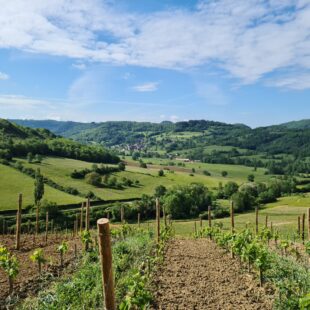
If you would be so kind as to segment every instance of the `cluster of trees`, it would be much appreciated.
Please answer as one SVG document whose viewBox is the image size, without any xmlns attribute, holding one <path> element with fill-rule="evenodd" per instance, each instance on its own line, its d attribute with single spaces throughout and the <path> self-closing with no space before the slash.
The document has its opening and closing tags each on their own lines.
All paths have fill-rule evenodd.
<svg viewBox="0 0 310 310">
<path fill-rule="evenodd" d="M 123 176 L 120 180 L 114 176 L 109 175 L 111 174 L 106 174 L 102 177 L 103 176 L 93 170 L 92 172 L 90 172 L 85 175 L 85 179 L 86 183 L 90 184 L 97 187 L 105 187 L 109 188 L 122 189 L 125 187 L 130 187 L 137 186 L 140 184 L 139 180 L 132 180 Z"/>
<path fill-rule="evenodd" d="M 280 177 L 271 179 L 267 184 L 263 183 L 258 183 L 252 182 L 246 183 L 239 187 L 238 184 L 232 181 L 226 183 L 224 187 L 220 182 L 217 197 L 219 199 L 231 199 L 234 203 L 236 211 L 242 212 L 248 210 L 252 209 L 259 204 L 263 204 L 276 201 L 277 198 L 283 195 L 291 194 L 298 191 L 296 185 L 296 179 L 289 177 Z"/>
<path fill-rule="evenodd" d="M 76 170 L 76 169 L 71 173 L 71 177 L 77 179 L 84 179 L 87 174 L 94 173 L 98 174 L 100 176 L 110 174 L 116 172 L 123 171 L 125 170 L 125 166 L 122 162 L 116 167 L 107 166 L 101 163 L 99 167 L 97 164 L 93 164 L 90 170 L 88 167 L 81 170 Z"/>
</svg>

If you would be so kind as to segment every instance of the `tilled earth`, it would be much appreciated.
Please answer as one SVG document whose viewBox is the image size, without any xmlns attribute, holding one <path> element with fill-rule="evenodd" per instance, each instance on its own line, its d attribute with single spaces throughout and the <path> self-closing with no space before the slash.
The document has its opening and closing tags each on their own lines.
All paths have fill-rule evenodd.
<svg viewBox="0 0 310 310">
<path fill-rule="evenodd" d="M 82 246 L 78 237 L 74 238 L 70 235 L 61 234 L 63 235 L 50 235 L 46 244 L 44 240 L 44 235 L 39 235 L 34 243 L 33 236 L 29 235 L 21 235 L 21 247 L 18 251 L 14 249 L 15 241 L 15 237 L 12 235 L 1 236 L 0 243 L 7 247 L 17 258 L 19 262 L 19 273 L 14 282 L 14 291 L 13 298 L 16 299 L 24 298 L 37 293 L 45 283 L 44 279 L 47 277 L 52 277 L 60 275 L 63 272 L 75 261 L 75 251 L 74 246 L 76 243 L 77 249 L 77 255 L 79 256 L 82 250 Z M 7 277 L 4 272 L 0 269 L 0 309 L 4 309 L 7 302 L 9 287 Z M 36 248 L 42 248 L 47 262 L 42 268 L 43 276 L 39 278 L 37 266 L 31 261 L 30 256 Z M 64 266 L 60 267 L 60 257 L 56 247 L 63 241 L 68 242 L 68 251 L 64 255 Z"/>
<path fill-rule="evenodd" d="M 272 288 L 260 288 L 258 282 L 252 275 L 248 274 L 241 269 L 238 261 L 232 258 L 215 244 L 211 241 L 204 239 L 192 240 L 194 239 L 176 239 L 171 241 L 166 250 L 164 263 L 158 271 L 157 275 L 154 280 L 154 289 L 155 301 L 151 309 L 161 309 L 165 310 L 174 309 L 197 309 L 240 310 L 263 309 L 265 310 L 272 309 L 273 292 Z"/>
</svg>

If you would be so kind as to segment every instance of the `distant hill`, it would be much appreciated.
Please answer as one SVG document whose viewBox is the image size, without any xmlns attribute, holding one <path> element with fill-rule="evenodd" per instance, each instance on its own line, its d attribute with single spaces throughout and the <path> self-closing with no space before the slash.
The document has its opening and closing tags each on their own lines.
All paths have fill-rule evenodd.
<svg viewBox="0 0 310 310">
<path fill-rule="evenodd" d="M 280 126 L 283 126 L 290 129 L 309 129 L 310 127 L 310 119 L 303 119 L 305 120 L 293 121 L 281 124 Z"/>
<path fill-rule="evenodd" d="M 161 123 L 140 122 L 126 121 L 112 121 L 97 123 L 90 123 L 68 122 L 48 120 L 11 120 L 18 124 L 35 128 L 42 127 L 51 131 L 55 134 L 70 138 L 82 143 L 89 144 L 100 144 L 109 147 L 115 147 L 122 149 L 150 151 L 179 152 L 179 151 L 203 149 L 207 146 L 217 145 L 220 146 L 229 146 L 246 149 L 259 152 L 266 152 L 270 154 L 277 154 L 282 153 L 305 157 L 310 156 L 310 120 L 303 120 L 283 124 L 252 129 L 246 125 L 240 124 L 228 124 L 220 122 L 201 120 L 193 120 L 174 123 L 165 121 Z M 199 158 L 203 157 L 201 150 Z"/>
</svg>

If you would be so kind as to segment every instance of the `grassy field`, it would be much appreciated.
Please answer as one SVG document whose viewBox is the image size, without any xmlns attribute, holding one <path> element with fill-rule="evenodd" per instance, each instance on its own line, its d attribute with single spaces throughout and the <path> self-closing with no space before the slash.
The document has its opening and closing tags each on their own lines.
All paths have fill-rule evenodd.
<svg viewBox="0 0 310 310">
<path fill-rule="evenodd" d="M 82 193 L 86 193 L 91 190 L 99 197 L 103 199 L 116 199 L 135 198 L 140 197 L 143 193 L 148 194 L 153 194 L 155 187 L 162 184 L 168 188 L 177 184 L 184 185 L 193 182 L 200 182 L 212 189 L 218 186 L 219 181 L 224 184 L 230 180 L 234 180 L 240 183 L 246 180 L 246 177 L 250 171 L 250 168 L 240 166 L 236 167 L 227 165 L 225 167 L 230 175 L 224 179 L 220 174 L 222 167 L 216 167 L 219 165 L 211 165 L 213 174 L 212 176 L 206 176 L 197 172 L 191 176 L 189 172 L 175 171 L 173 172 L 165 171 L 165 177 L 159 177 L 158 174 L 159 167 L 155 167 L 150 165 L 147 169 L 134 166 L 127 166 L 125 171 L 112 174 L 119 179 L 125 177 L 134 180 L 139 180 L 140 185 L 135 187 L 127 187 L 121 190 L 106 188 L 98 188 L 88 184 L 84 180 L 78 179 L 71 179 L 70 174 L 75 169 L 91 168 L 91 163 L 71 159 L 52 157 L 46 157 L 41 164 L 30 164 L 24 159 L 18 159 L 26 166 L 35 169 L 40 167 L 42 174 L 63 186 L 70 186 L 76 188 Z M 257 176 L 265 177 L 262 171 L 256 171 Z"/>
<path fill-rule="evenodd" d="M 18 194 L 23 192 L 23 207 L 34 203 L 33 195 L 34 189 L 34 179 L 10 167 L 6 166 L 0 164 L 0 181 L 1 187 L 0 210 L 8 210 L 17 208 Z M 59 204 L 67 204 L 82 202 L 82 198 L 70 195 L 45 185 L 45 191 L 44 198 L 55 202 Z"/>
<path fill-rule="evenodd" d="M 239 183 L 239 184 L 247 181 L 248 175 L 253 174 L 255 177 L 255 181 L 260 182 L 266 181 L 272 177 L 271 175 L 265 175 L 266 169 L 262 168 L 257 168 L 257 171 L 253 171 L 253 167 L 248 167 L 240 165 L 213 164 L 195 162 L 186 162 L 184 168 L 188 169 L 188 173 L 193 167 L 196 171 L 195 175 L 203 174 L 203 171 L 206 170 L 211 173 L 211 177 L 218 182 L 223 182 L 223 184 L 229 181 L 235 181 Z M 174 160 L 170 161 L 166 159 L 150 158 L 142 158 L 145 163 L 151 163 L 155 165 L 160 165 L 167 166 L 171 169 L 176 169 L 181 168 L 176 165 L 181 162 Z M 124 159 L 130 164 L 136 163 L 128 156 Z M 229 173 L 225 178 L 221 176 L 222 171 L 226 171 Z M 170 162 L 174 162 L 175 166 L 168 166 Z M 148 166 L 152 169 L 152 164 Z"/>
<path fill-rule="evenodd" d="M 306 222 L 307 220 L 307 213 L 310 206 L 310 194 L 306 195 L 300 197 L 299 195 L 279 198 L 279 200 L 275 203 L 268 204 L 259 211 L 259 226 L 260 228 L 265 226 L 265 219 L 267 214 L 269 226 L 272 221 L 273 228 L 279 231 L 281 238 L 289 237 L 291 240 L 297 231 L 297 218 L 303 214 L 306 214 Z M 255 212 L 251 210 L 251 212 L 235 215 L 235 227 L 237 230 L 245 228 L 247 226 L 254 230 L 255 226 Z M 176 235 L 188 236 L 194 232 L 194 224 L 195 220 L 189 220 L 185 221 L 174 221 L 174 224 Z M 213 223 L 223 223 L 223 228 L 230 229 L 230 217 L 214 220 Z M 197 228 L 199 225 L 199 219 L 196 220 Z M 203 220 L 203 225 L 207 225 L 207 221 Z"/>
</svg>

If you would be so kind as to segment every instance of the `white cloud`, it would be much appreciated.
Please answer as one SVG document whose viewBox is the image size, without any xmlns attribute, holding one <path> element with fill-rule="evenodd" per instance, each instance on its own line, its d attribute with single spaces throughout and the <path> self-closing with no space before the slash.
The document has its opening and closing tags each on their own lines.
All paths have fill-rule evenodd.
<svg viewBox="0 0 310 310">
<path fill-rule="evenodd" d="M 199 1 L 195 10 L 179 9 L 167 9 L 162 12 L 138 14 L 122 12 L 113 7 L 113 2 L 105 0 L 91 0 L 87 1 L 71 0 L 35 0 L 29 1 L 19 0 L 1 1 L 0 21 L 0 48 L 15 48 L 30 52 L 58 55 L 84 60 L 164 68 L 183 69 L 210 64 L 227 72 L 229 76 L 236 78 L 242 83 L 252 83 L 264 78 L 270 73 L 288 68 L 295 68 L 296 79 L 301 68 L 310 77 L 310 2 L 305 0 L 211 0 Z M 308 83 L 300 83 L 296 88 L 309 88 Z"/>
<path fill-rule="evenodd" d="M 147 82 L 149 83 L 145 83 L 132 87 L 133 90 L 139 92 L 153 92 L 157 90 L 158 88 L 158 84 L 160 83 L 156 82 Z"/>
<path fill-rule="evenodd" d="M 10 78 L 9 75 L 6 74 L 2 72 L 0 72 L 0 80 L 8 80 Z"/>
<path fill-rule="evenodd" d="M 37 106 L 41 106 L 41 108 L 44 104 L 46 106 L 51 104 L 48 101 L 40 99 L 36 99 L 18 95 L 0 95 L 0 107 L 13 107 L 32 108 Z"/>
<path fill-rule="evenodd" d="M 180 119 L 179 116 L 175 115 L 172 115 L 169 117 L 170 121 L 175 122 L 176 122 Z"/>
<path fill-rule="evenodd" d="M 75 63 L 71 65 L 73 66 L 72 67 L 77 69 L 80 70 L 85 70 L 86 69 L 86 65 L 83 63 Z"/>
</svg>

